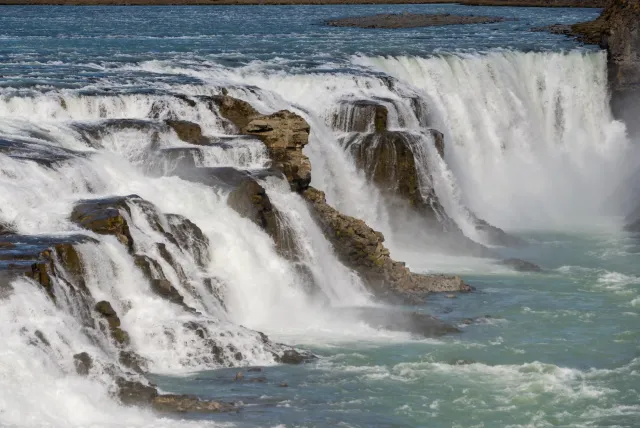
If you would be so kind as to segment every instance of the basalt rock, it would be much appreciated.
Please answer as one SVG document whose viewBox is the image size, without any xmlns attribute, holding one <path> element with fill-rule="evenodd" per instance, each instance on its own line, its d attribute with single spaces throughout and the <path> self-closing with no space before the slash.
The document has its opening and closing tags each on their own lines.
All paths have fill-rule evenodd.
<svg viewBox="0 0 640 428">
<path fill-rule="evenodd" d="M 380 297 L 392 299 L 396 296 L 413 298 L 430 292 L 470 291 L 471 287 L 466 284 L 457 276 L 432 275 L 420 275 L 412 273 L 405 267 L 404 263 L 395 261 L 390 257 L 388 249 L 383 245 L 384 237 L 381 233 L 370 228 L 364 221 L 342 214 L 326 203 L 325 194 L 311 187 L 303 193 L 303 197 L 309 202 L 316 219 L 328 240 L 332 243 L 336 253 L 345 265 L 357 271 L 373 291 Z"/>
</svg>

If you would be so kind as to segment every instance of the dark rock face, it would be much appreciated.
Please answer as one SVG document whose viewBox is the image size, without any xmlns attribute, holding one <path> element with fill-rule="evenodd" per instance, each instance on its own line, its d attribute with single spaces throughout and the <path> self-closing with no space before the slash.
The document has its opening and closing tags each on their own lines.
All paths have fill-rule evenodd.
<svg viewBox="0 0 640 428">
<path fill-rule="evenodd" d="M 387 122 L 388 110 L 384 105 L 368 100 L 356 100 L 354 101 L 342 101 L 338 106 L 332 117 L 331 124 L 334 129 L 345 132 L 382 132 L 387 130 Z"/>
<path fill-rule="evenodd" d="M 328 21 L 326 25 L 337 27 L 377 28 L 388 29 L 408 28 L 451 25 L 466 24 L 476 24 L 493 23 L 505 21 L 507 18 L 497 17 L 474 16 L 443 14 L 433 15 L 425 14 L 383 14 L 368 16 L 341 19 Z"/>
<path fill-rule="evenodd" d="M 431 292 L 454 291 L 470 291 L 471 287 L 466 284 L 457 276 L 434 275 L 432 276 L 413 274 L 401 262 L 397 262 L 391 259 L 388 249 L 383 245 L 384 239 L 382 234 L 370 228 L 364 221 L 351 217 L 342 214 L 327 204 L 324 193 L 311 187 L 303 193 L 303 197 L 310 203 L 317 220 L 322 228 L 327 239 L 332 243 L 337 254 L 345 265 L 353 269 L 359 273 L 377 295 L 384 298 L 391 298 L 398 296 L 413 298 Z"/>
<path fill-rule="evenodd" d="M 304 353 L 291 349 L 283 351 L 282 355 L 274 355 L 276 361 L 282 364 L 288 364 L 295 365 L 310 362 L 318 358 L 312 354 L 308 353 Z"/>
<path fill-rule="evenodd" d="M 527 245 L 527 242 L 523 239 L 514 236 L 507 233 L 503 230 L 477 217 L 471 213 L 472 216 L 475 221 L 475 229 L 484 236 L 486 242 L 490 245 L 509 247 L 518 247 Z"/>
<path fill-rule="evenodd" d="M 148 406 L 152 403 L 153 399 L 157 397 L 158 393 L 155 387 L 148 385 L 146 385 L 140 382 L 129 380 L 119 376 L 116 380 L 117 390 L 117 396 L 122 403 L 126 405 Z"/>
</svg>

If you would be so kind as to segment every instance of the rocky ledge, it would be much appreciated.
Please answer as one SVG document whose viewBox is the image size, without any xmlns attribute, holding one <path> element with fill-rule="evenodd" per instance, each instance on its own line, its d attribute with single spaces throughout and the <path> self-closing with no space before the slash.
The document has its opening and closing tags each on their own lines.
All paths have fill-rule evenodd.
<svg viewBox="0 0 640 428">
<path fill-rule="evenodd" d="M 478 16 L 443 14 L 405 14 L 379 14 L 370 16 L 352 17 L 327 21 L 326 24 L 335 27 L 346 27 L 369 28 L 387 29 L 410 28 L 465 24 L 482 24 L 502 22 L 507 18 L 499 17 Z"/>
</svg>

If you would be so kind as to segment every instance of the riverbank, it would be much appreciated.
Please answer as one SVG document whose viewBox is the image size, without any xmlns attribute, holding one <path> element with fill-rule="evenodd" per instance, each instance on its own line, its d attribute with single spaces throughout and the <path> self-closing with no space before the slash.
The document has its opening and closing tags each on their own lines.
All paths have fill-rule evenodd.
<svg viewBox="0 0 640 428">
<path fill-rule="evenodd" d="M 606 6 L 606 0 L 470 0 L 464 1 L 442 0 L 0 0 L 0 5 L 112 5 L 116 6 L 153 5 L 283 5 L 327 5 L 350 4 L 450 4 L 454 3 L 472 6 L 505 6 L 528 7 L 573 7 L 600 8 Z"/>
</svg>

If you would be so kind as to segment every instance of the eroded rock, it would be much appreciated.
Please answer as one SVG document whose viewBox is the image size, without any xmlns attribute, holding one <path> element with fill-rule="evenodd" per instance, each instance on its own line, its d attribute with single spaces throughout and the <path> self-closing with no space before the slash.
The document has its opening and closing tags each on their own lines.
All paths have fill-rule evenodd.
<svg viewBox="0 0 640 428">
<path fill-rule="evenodd" d="M 302 195 L 310 204 L 313 212 L 325 235 L 332 244 L 336 253 L 345 265 L 358 272 L 379 297 L 390 298 L 394 296 L 414 297 L 420 294 L 435 292 L 470 291 L 471 287 L 466 284 L 458 276 L 434 275 L 420 275 L 412 273 L 405 267 L 404 263 L 394 261 L 389 255 L 389 251 L 383 244 L 385 236 L 371 228 L 363 221 L 340 213 L 332 207 L 327 204 L 324 193 L 311 187 Z"/>
</svg>

